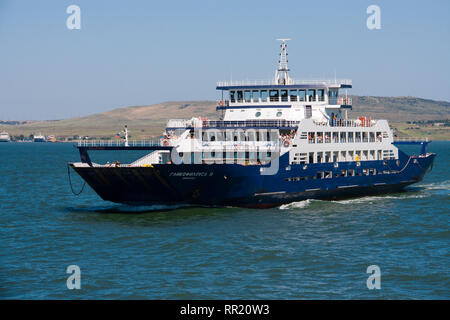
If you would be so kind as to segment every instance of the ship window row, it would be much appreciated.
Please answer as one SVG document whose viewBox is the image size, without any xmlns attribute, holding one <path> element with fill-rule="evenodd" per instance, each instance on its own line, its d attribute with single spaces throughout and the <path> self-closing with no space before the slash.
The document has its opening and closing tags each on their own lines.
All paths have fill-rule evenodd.
<svg viewBox="0 0 450 320">
<path fill-rule="evenodd" d="M 387 138 L 387 133 L 386 135 L 381 132 L 349 132 L 344 132 L 302 132 L 302 139 L 308 139 L 308 143 L 312 144 L 327 143 L 349 143 L 372 142 L 382 142 L 383 137 Z"/>
<path fill-rule="evenodd" d="M 271 161 L 273 154 L 269 151 L 265 152 L 235 151 L 228 151 L 216 150 L 218 151 L 197 152 L 179 153 L 178 156 L 183 159 L 183 163 L 195 163 L 199 164 L 220 163 L 232 163 L 246 165 L 253 165 L 266 164 Z"/>
<path fill-rule="evenodd" d="M 229 91 L 229 96 L 232 103 L 236 102 L 240 103 L 244 102 L 248 103 L 271 102 L 293 102 L 302 101 L 306 102 L 325 101 L 326 89 L 294 89 L 290 90 L 286 89 L 270 89 L 268 90 L 235 90 Z M 330 89 L 328 93 L 330 98 L 337 97 L 338 93 L 337 89 Z"/>
<path fill-rule="evenodd" d="M 231 130 L 229 131 L 216 131 L 202 132 L 202 141 L 208 142 L 223 141 L 233 141 L 237 142 L 246 141 L 264 141 L 271 142 L 269 141 L 275 142 L 278 140 L 278 136 L 270 131 L 261 130 L 249 131 L 243 131 Z"/>
<path fill-rule="evenodd" d="M 300 153 L 295 153 L 292 160 L 292 164 L 323 163 L 333 163 L 349 161 L 357 161 L 390 160 L 395 159 L 395 156 L 393 150 L 353 150 L 349 151 L 335 151 Z"/>
<path fill-rule="evenodd" d="M 348 169 L 340 170 L 335 172 L 331 171 L 319 171 L 314 175 L 309 176 L 293 177 L 289 177 L 284 179 L 287 181 L 293 182 L 300 181 L 308 180 L 323 179 L 327 179 L 343 177 L 367 176 L 371 175 L 372 176 L 384 174 L 389 174 L 385 171 L 378 171 L 374 168 L 366 168 L 361 170 Z"/>
</svg>

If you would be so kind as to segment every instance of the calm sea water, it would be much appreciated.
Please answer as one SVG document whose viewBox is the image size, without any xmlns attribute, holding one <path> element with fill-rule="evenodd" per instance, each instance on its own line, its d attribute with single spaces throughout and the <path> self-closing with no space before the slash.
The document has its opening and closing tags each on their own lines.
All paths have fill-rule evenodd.
<svg viewBox="0 0 450 320">
<path fill-rule="evenodd" d="M 217 299 L 302 299 L 307 298 L 330 299 L 450 299 L 449 254 L 450 142 L 432 142 L 428 151 L 439 153 L 433 169 L 423 181 L 402 193 L 332 202 L 308 200 L 266 210 L 254 210 L 235 208 L 205 208 L 131 207 L 102 201 L 88 186 L 79 197 L 72 195 L 68 182 L 66 161 L 78 161 L 78 151 L 69 144 L 0 144 L 0 297 L 20 299 Z M 66 268 L 70 265 L 78 265 L 81 270 L 81 290 L 68 290 Z M 378 265 L 381 270 L 381 290 L 367 290 L 368 265 Z M 80 189 L 82 183 L 78 175 L 72 174 L 74 189 Z"/>
</svg>

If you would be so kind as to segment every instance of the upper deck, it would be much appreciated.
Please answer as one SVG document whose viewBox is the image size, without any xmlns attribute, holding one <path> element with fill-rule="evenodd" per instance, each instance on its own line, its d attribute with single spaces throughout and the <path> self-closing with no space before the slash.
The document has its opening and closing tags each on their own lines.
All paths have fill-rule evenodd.
<svg viewBox="0 0 450 320">
<path fill-rule="evenodd" d="M 299 121 L 306 118 L 311 118 L 319 120 L 342 119 L 341 109 L 352 109 L 352 98 L 347 95 L 347 89 L 352 88 L 352 79 L 338 79 L 298 80 L 290 78 L 287 62 L 287 39 L 277 39 L 282 41 L 278 68 L 276 69 L 274 78 L 268 80 L 220 81 L 216 83 L 216 89 L 221 91 L 221 95 L 218 100 L 216 109 L 222 112 L 220 116 L 222 120 L 276 120 L 281 119 L 291 121 Z M 340 94 L 341 89 L 345 89 L 345 94 Z"/>
<path fill-rule="evenodd" d="M 293 89 L 296 88 L 300 89 L 315 88 L 352 88 L 352 80 L 348 79 L 319 80 L 302 80 L 288 79 L 288 81 L 284 84 L 274 80 L 257 80 L 231 81 L 218 81 L 216 84 L 216 90 L 226 90 L 249 89 L 259 89 L 282 88 L 289 88 Z"/>
</svg>

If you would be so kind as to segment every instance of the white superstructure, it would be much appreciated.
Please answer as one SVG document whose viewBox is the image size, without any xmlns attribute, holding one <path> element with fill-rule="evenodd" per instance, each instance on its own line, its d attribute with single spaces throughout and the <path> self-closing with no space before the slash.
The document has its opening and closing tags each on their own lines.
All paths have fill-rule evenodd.
<svg viewBox="0 0 450 320">
<path fill-rule="evenodd" d="M 10 138 L 9 134 L 5 131 L 4 131 L 0 133 L 0 142 L 10 142 Z"/>
<path fill-rule="evenodd" d="M 311 163 L 376 160 L 398 158 L 398 149 L 392 145 L 393 135 L 386 120 L 373 120 L 363 116 L 358 119 L 348 119 L 346 111 L 352 108 L 352 99 L 346 93 L 352 86 L 352 81 L 347 79 L 319 80 L 296 80 L 289 77 L 286 39 L 278 39 L 282 41 L 279 64 L 273 79 L 268 81 L 219 81 L 216 88 L 222 92 L 217 108 L 220 113 L 220 120 L 208 120 L 204 118 L 193 118 L 189 120 L 174 119 L 169 121 L 161 143 L 167 145 L 176 146 L 177 151 L 186 159 L 201 161 L 222 160 L 240 162 L 262 161 L 272 157 L 277 151 L 280 155 L 289 152 L 290 163 Z M 148 160 L 168 161 L 167 151 L 155 151 L 160 153 L 161 157 L 151 156 Z M 267 155 L 261 157 L 254 153 Z"/>
</svg>

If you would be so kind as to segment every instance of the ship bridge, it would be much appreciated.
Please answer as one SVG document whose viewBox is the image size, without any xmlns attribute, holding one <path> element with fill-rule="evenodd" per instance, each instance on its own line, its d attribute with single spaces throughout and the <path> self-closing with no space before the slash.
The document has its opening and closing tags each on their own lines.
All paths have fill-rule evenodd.
<svg viewBox="0 0 450 320">
<path fill-rule="evenodd" d="M 352 109 L 352 99 L 347 94 L 347 89 L 352 89 L 352 81 L 348 79 L 316 80 L 297 80 L 290 78 L 287 57 L 287 39 L 277 39 L 282 41 L 279 64 L 273 79 L 269 80 L 237 81 L 218 81 L 215 88 L 221 91 L 221 99 L 217 101 L 217 110 L 222 111 L 222 120 L 273 120 L 282 119 L 292 121 L 297 121 L 307 118 L 314 118 L 318 120 L 328 119 L 336 114 L 340 115 L 340 109 Z M 345 89 L 345 94 L 340 94 L 341 89 Z"/>
</svg>

